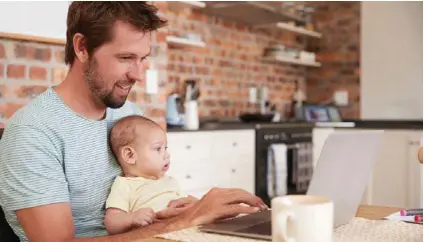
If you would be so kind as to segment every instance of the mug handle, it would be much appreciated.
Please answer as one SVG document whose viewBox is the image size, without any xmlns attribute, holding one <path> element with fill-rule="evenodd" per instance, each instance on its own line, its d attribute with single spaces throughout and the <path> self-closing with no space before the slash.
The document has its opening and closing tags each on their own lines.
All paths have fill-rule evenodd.
<svg viewBox="0 0 424 242">
<path fill-rule="evenodd" d="M 284 241 L 289 242 L 295 242 L 295 238 L 287 236 L 287 222 L 289 218 L 292 219 L 294 219 L 294 214 L 290 212 L 283 212 L 278 215 L 277 216 L 277 227 L 282 229 L 278 232 L 279 237 L 282 237 Z"/>
</svg>

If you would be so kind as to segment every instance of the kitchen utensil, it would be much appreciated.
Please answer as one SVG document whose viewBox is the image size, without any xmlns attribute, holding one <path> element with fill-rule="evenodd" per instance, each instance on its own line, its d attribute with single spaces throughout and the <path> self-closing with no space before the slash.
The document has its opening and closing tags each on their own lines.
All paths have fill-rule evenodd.
<svg viewBox="0 0 424 242">
<path fill-rule="evenodd" d="M 191 100 L 196 100 L 198 99 L 200 95 L 200 91 L 198 87 L 195 87 L 192 92 L 191 96 Z"/>
</svg>

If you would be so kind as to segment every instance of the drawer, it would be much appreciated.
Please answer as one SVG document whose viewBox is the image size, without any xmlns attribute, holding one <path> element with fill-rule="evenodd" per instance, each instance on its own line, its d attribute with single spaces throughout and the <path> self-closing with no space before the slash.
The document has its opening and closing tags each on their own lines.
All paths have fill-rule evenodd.
<svg viewBox="0 0 424 242">
<path fill-rule="evenodd" d="M 201 160 L 198 162 L 196 162 L 187 166 L 182 166 L 170 168 L 168 175 L 174 177 L 178 182 L 182 190 L 187 190 L 196 189 L 202 187 L 213 187 L 218 185 L 219 178 L 218 173 L 218 167 L 214 164 L 205 160 Z"/>
<path fill-rule="evenodd" d="M 240 188 L 245 190 L 251 193 L 254 193 L 255 183 L 254 171 L 254 167 L 252 166 L 241 166 L 233 165 L 230 172 L 231 172 L 231 186 L 235 188 Z"/>
<path fill-rule="evenodd" d="M 225 167 L 232 166 L 233 164 L 250 166 L 254 166 L 255 164 L 255 152 L 251 150 L 245 150 L 243 153 L 240 151 L 241 154 L 235 153 L 226 154 L 224 153 L 220 154 L 216 154 L 216 155 L 212 157 L 212 161 L 219 164 L 221 167 Z"/>
<path fill-rule="evenodd" d="M 213 154 L 219 154 L 223 156 L 230 155 L 236 155 L 250 153 L 254 153 L 255 145 L 255 135 L 254 131 L 250 131 L 243 130 L 241 131 L 235 130 L 231 131 L 225 131 L 215 132 L 213 136 L 212 151 Z"/>
<path fill-rule="evenodd" d="M 183 133 L 170 133 L 167 138 L 168 148 L 171 158 L 171 160 L 175 160 L 176 162 L 180 162 L 183 160 L 193 160 L 209 158 L 211 154 L 211 143 L 212 141 L 209 133 L 204 132 L 200 132 L 192 133 L 185 132 Z"/>
</svg>

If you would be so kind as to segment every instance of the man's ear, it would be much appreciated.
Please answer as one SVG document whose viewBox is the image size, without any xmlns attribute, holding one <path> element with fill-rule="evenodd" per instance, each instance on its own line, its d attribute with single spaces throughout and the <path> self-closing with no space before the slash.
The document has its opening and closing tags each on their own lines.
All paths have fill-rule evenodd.
<svg viewBox="0 0 424 242">
<path fill-rule="evenodd" d="M 137 154 L 133 148 L 129 146 L 124 146 L 121 150 L 121 156 L 124 162 L 125 162 L 130 165 L 134 165 L 136 162 L 137 158 Z"/>
<path fill-rule="evenodd" d="M 82 63 L 83 63 L 88 60 L 89 55 L 88 57 L 87 45 L 85 36 L 79 33 L 76 33 L 73 37 L 73 44 L 74 50 L 76 57 Z"/>
</svg>

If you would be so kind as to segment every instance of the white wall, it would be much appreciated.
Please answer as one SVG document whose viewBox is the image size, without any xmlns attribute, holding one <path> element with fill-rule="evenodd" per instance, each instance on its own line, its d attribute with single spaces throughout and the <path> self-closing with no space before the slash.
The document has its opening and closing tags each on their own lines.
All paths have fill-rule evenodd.
<svg viewBox="0 0 424 242">
<path fill-rule="evenodd" d="M 423 22 L 422 11 L 422 2 L 362 2 L 361 13 L 361 118 L 366 119 L 422 119 L 423 115 L 423 63 L 422 59 L 423 51 L 422 27 Z"/>
<path fill-rule="evenodd" d="M 55 2 L 57 1 L 43 2 L 26 2 L 24 1 L 20 2 L 9 1 L 5 2 L 0 2 L 0 32 L 13 33 L 38 36 L 62 39 L 66 39 L 66 21 L 69 2 L 65 1 Z"/>
</svg>

